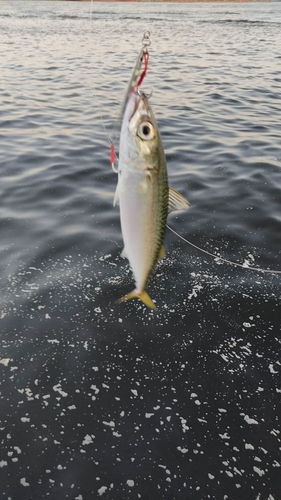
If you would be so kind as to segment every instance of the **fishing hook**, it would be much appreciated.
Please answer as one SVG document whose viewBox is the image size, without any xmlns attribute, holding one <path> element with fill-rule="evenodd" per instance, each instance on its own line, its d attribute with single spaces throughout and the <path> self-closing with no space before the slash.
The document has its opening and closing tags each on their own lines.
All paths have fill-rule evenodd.
<svg viewBox="0 0 281 500">
<path fill-rule="evenodd" d="M 142 41 L 143 48 L 144 46 L 145 48 L 150 46 L 151 44 L 150 35 L 150 31 L 148 30 L 147 29 L 144 33 Z"/>
</svg>

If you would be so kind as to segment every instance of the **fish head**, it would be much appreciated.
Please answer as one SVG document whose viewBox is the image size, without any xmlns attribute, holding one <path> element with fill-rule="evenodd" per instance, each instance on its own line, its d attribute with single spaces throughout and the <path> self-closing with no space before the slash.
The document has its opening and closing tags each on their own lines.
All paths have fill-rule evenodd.
<svg viewBox="0 0 281 500">
<path fill-rule="evenodd" d="M 149 168 L 153 168 L 154 163 L 153 161 L 153 157 L 159 155 L 159 150 L 161 141 L 158 129 L 154 115 L 148 101 L 148 97 L 143 93 L 136 92 L 134 100 L 134 106 L 132 115 L 129 121 L 129 130 L 135 144 L 136 150 L 138 151 L 139 157 L 144 159 Z"/>
</svg>

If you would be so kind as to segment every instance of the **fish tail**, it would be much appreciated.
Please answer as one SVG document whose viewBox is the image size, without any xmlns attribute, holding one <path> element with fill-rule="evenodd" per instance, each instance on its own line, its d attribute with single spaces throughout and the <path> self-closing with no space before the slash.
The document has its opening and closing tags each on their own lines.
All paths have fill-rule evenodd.
<svg viewBox="0 0 281 500">
<path fill-rule="evenodd" d="M 136 298 L 140 299 L 146 306 L 152 309 L 156 309 L 156 307 L 154 303 L 151 299 L 149 295 L 146 291 L 139 292 L 136 290 L 133 291 L 120 298 L 117 302 L 120 303 L 127 301 L 131 299 Z"/>
</svg>

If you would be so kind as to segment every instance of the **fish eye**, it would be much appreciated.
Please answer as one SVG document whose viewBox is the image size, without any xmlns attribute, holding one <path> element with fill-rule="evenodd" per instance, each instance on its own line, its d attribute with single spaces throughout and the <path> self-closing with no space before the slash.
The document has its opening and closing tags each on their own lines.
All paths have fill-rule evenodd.
<svg viewBox="0 0 281 500">
<path fill-rule="evenodd" d="M 138 128 L 138 135 L 141 139 L 146 140 L 151 140 L 154 136 L 154 128 L 152 124 L 150 122 L 146 121 L 140 124 Z"/>
</svg>

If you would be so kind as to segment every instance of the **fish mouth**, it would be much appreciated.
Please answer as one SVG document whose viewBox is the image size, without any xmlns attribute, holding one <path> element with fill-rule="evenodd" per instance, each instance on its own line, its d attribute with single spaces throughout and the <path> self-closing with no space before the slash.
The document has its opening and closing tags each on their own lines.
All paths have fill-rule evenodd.
<svg viewBox="0 0 281 500">
<path fill-rule="evenodd" d="M 138 111 L 141 113 L 139 114 L 145 114 L 149 116 L 149 111 L 148 98 L 146 94 L 145 93 L 138 90 L 139 91 L 135 92 L 135 96 L 134 107 L 131 115 L 129 119 L 129 122 L 131 122 Z"/>
<path fill-rule="evenodd" d="M 141 103 L 147 112 L 148 110 L 148 97 L 144 92 L 138 91 L 139 98 L 138 107 L 139 107 Z"/>
</svg>

